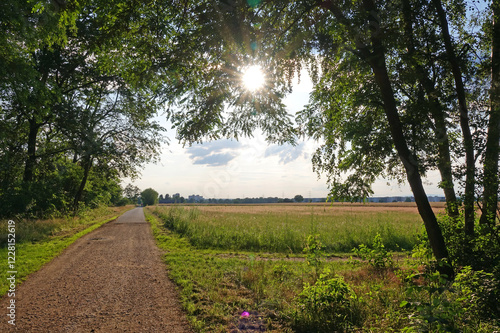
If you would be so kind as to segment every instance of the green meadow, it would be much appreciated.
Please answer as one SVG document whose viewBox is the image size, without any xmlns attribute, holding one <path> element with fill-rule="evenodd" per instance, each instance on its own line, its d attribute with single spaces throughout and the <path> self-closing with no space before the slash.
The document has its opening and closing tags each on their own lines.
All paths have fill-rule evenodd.
<svg viewBox="0 0 500 333">
<path fill-rule="evenodd" d="M 437 272 L 426 270 L 430 263 L 420 220 L 416 209 L 410 205 L 285 205 L 216 206 L 164 206 L 148 207 L 145 212 L 159 246 L 163 250 L 170 277 L 178 286 L 182 304 L 192 325 L 196 332 L 403 332 L 492 332 L 499 329 L 498 322 L 483 317 L 476 297 L 469 292 L 478 277 L 466 269 L 459 273 L 453 284 L 443 279 Z M 443 206 L 435 206 L 436 211 L 443 211 Z"/>
<path fill-rule="evenodd" d="M 203 249 L 219 249 L 224 250 L 287 253 L 292 254 L 301 253 L 308 235 L 317 235 L 328 253 L 345 253 L 362 244 L 369 244 L 376 234 L 380 234 L 388 250 L 395 251 L 409 251 L 416 245 L 422 226 L 420 216 L 407 207 L 365 207 L 357 205 L 296 205 L 282 206 L 278 205 L 246 206 L 157 206 L 153 212 L 164 221 L 166 227 L 183 237 L 186 237 L 193 246 Z"/>
</svg>

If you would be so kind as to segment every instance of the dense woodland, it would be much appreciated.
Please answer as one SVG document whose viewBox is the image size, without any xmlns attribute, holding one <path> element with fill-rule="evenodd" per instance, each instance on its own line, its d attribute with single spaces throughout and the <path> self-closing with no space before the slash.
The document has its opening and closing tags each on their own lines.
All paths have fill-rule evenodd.
<svg viewBox="0 0 500 333">
<path fill-rule="evenodd" d="M 410 183 L 435 259 L 448 262 L 441 271 L 453 276 L 455 267 L 466 263 L 500 274 L 500 242 L 498 218 L 500 120 L 500 1 L 382 0 L 339 1 L 301 0 L 135 1 L 131 0 L 37 1 L 4 0 L 0 5 L 0 214 L 37 217 L 63 212 L 76 212 L 83 207 L 118 203 L 121 198 L 120 177 L 138 175 L 141 165 L 157 158 L 164 130 L 151 119 L 161 111 L 174 126 L 179 140 L 187 144 L 226 137 L 238 139 L 260 129 L 270 142 L 294 142 L 303 136 L 315 138 L 321 144 L 312 162 L 318 173 L 327 175 L 332 199 L 358 200 L 371 194 L 371 185 L 379 176 Z M 293 119 L 281 101 L 292 88 L 292 79 L 306 68 L 315 84 L 308 106 Z M 440 170 L 448 217 L 444 222 L 437 219 L 428 202 L 422 179 L 429 170 Z M 266 86 L 256 92 L 246 91 L 240 82 L 244 67 L 259 64 L 266 73 Z"/>
</svg>

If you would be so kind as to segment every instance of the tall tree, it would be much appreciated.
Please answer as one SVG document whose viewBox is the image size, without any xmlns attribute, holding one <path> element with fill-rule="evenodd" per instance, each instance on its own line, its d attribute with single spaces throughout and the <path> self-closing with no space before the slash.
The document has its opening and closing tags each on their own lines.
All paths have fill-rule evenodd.
<svg viewBox="0 0 500 333">
<path fill-rule="evenodd" d="M 439 224 L 427 198 L 422 179 L 429 170 L 438 169 L 441 174 L 441 186 L 447 199 L 448 213 L 455 218 L 455 223 L 464 223 L 464 232 L 472 236 L 474 232 L 474 190 L 476 176 L 483 171 L 474 169 L 482 152 L 482 142 L 499 143 L 494 135 L 486 137 L 473 118 L 484 119 L 484 110 L 474 98 L 474 91 L 486 80 L 478 68 L 484 59 L 483 49 L 479 47 L 486 34 L 467 31 L 466 3 L 457 1 L 443 3 L 434 0 L 390 1 L 366 0 L 355 2 L 310 0 L 294 1 L 271 0 L 248 3 L 236 0 L 229 1 L 185 3 L 197 25 L 185 32 L 186 40 L 198 40 L 197 44 L 185 49 L 193 58 L 186 72 L 200 74 L 183 78 L 193 95 L 189 93 L 177 105 L 180 109 L 173 110 L 170 115 L 179 129 L 179 137 L 189 142 L 210 138 L 248 134 L 262 118 L 271 116 L 276 120 L 264 129 L 290 126 L 285 113 L 272 111 L 291 86 L 291 78 L 306 66 L 316 84 L 309 105 L 297 118 L 300 132 L 323 139 L 324 143 L 313 159 L 316 170 L 327 173 L 333 196 L 356 199 L 371 194 L 371 186 L 377 177 L 388 176 L 410 183 L 435 256 L 439 260 L 447 258 L 448 253 Z M 252 95 L 245 93 L 238 84 L 244 67 L 257 62 L 266 70 L 267 88 Z M 460 221 L 456 191 L 457 181 L 464 180 L 464 220 Z M 484 172 L 497 177 L 498 167 L 493 162 L 484 164 Z M 488 197 L 497 198 L 499 185 L 492 181 L 490 190 L 484 190 Z M 280 130 L 281 137 L 293 141 L 294 131 Z M 492 110 L 488 118 L 489 127 L 498 128 Z M 237 119 L 230 109 L 227 115 L 223 113 L 225 105 L 239 112 Z M 498 153 L 491 153 L 490 160 L 498 162 Z"/>
<path fill-rule="evenodd" d="M 483 181 L 484 185 L 482 214 L 480 223 L 494 225 L 497 217 L 499 190 L 499 180 L 500 128 L 500 1 L 493 0 L 491 7 L 492 13 L 491 44 L 491 74 L 490 105 L 487 140 L 484 158 L 484 174 Z"/>
<path fill-rule="evenodd" d="M 50 2 L 10 3 L 6 6 L 13 11 L 13 18 L 1 17 L 5 34 L 0 42 L 16 52 L 11 55 L 2 52 L 0 59 L 13 69 L 0 72 L 4 79 L 0 85 L 1 115 L 5 129 L 1 134 L 2 150 L 0 157 L 2 169 L 2 183 L 9 192 L 2 192 L 1 202 L 16 203 L 18 213 L 29 210 L 47 200 L 37 188 L 45 186 L 49 169 L 56 169 L 66 164 L 65 159 L 69 159 L 78 166 L 72 176 L 80 178 L 78 187 L 72 187 L 73 206 L 77 206 L 84 192 L 93 167 L 107 167 L 111 175 L 115 169 L 120 175 L 136 174 L 139 167 L 158 153 L 161 128 L 151 120 L 162 103 L 157 94 L 159 87 L 166 84 L 157 82 L 158 77 L 163 75 L 164 68 L 156 63 L 169 57 L 170 29 L 169 22 L 176 16 L 175 3 L 154 1 L 144 2 L 141 6 L 125 1 L 113 1 L 88 0 L 80 3 L 66 2 Z M 171 15 L 165 15 L 161 7 L 172 6 Z M 7 173 L 13 161 L 17 162 L 16 172 Z M 17 133 L 16 141 L 10 138 Z"/>
</svg>

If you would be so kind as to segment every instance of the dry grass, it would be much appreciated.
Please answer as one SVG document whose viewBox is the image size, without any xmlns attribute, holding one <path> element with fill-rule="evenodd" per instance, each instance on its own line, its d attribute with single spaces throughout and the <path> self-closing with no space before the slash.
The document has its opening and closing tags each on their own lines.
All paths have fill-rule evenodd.
<svg viewBox="0 0 500 333">
<path fill-rule="evenodd" d="M 397 212 L 413 214 L 419 214 L 415 203 L 407 203 L 399 202 L 397 203 L 303 203 L 264 204 L 245 204 L 239 205 L 235 204 L 227 205 L 196 205 L 197 209 L 204 212 L 227 213 L 262 214 L 269 213 L 286 213 L 291 215 L 295 214 L 300 215 L 322 215 L 326 216 L 331 215 L 336 215 L 344 213 L 364 213 L 368 214 L 380 212 Z M 430 203 L 435 213 L 443 213 L 445 209 L 445 203 L 440 202 L 436 203 Z"/>
<path fill-rule="evenodd" d="M 201 248 L 214 248 L 238 251 L 256 251 L 290 253 L 301 253 L 308 235 L 319 234 L 321 241 L 329 253 L 349 252 L 355 247 L 361 244 L 371 244 L 376 234 L 381 234 L 386 247 L 393 251 L 411 250 L 416 243 L 423 224 L 414 204 L 409 203 L 389 204 L 306 204 L 213 205 L 174 205 L 157 207 L 154 213 L 159 214 L 169 228 L 190 240 L 191 244 Z M 443 205 L 436 205 L 436 210 L 444 210 Z"/>
</svg>

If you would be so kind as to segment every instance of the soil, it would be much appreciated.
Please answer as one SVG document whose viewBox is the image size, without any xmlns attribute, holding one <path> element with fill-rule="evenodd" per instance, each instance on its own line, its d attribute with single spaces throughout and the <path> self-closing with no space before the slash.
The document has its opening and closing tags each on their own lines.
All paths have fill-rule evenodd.
<svg viewBox="0 0 500 333">
<path fill-rule="evenodd" d="M 0 332 L 166 332 L 170 333 L 185 332 L 192 332 L 180 305 L 175 285 L 169 280 L 166 268 L 161 259 L 161 252 L 156 246 L 149 224 L 145 220 L 142 208 L 136 208 L 124 214 L 116 220 L 106 224 L 76 241 L 60 255 L 31 276 L 17 288 L 15 295 L 15 327 L 8 323 L 7 308 L 10 298 L 4 297 L 0 303 L 0 307 L 3 311 L 0 323 Z"/>
</svg>

